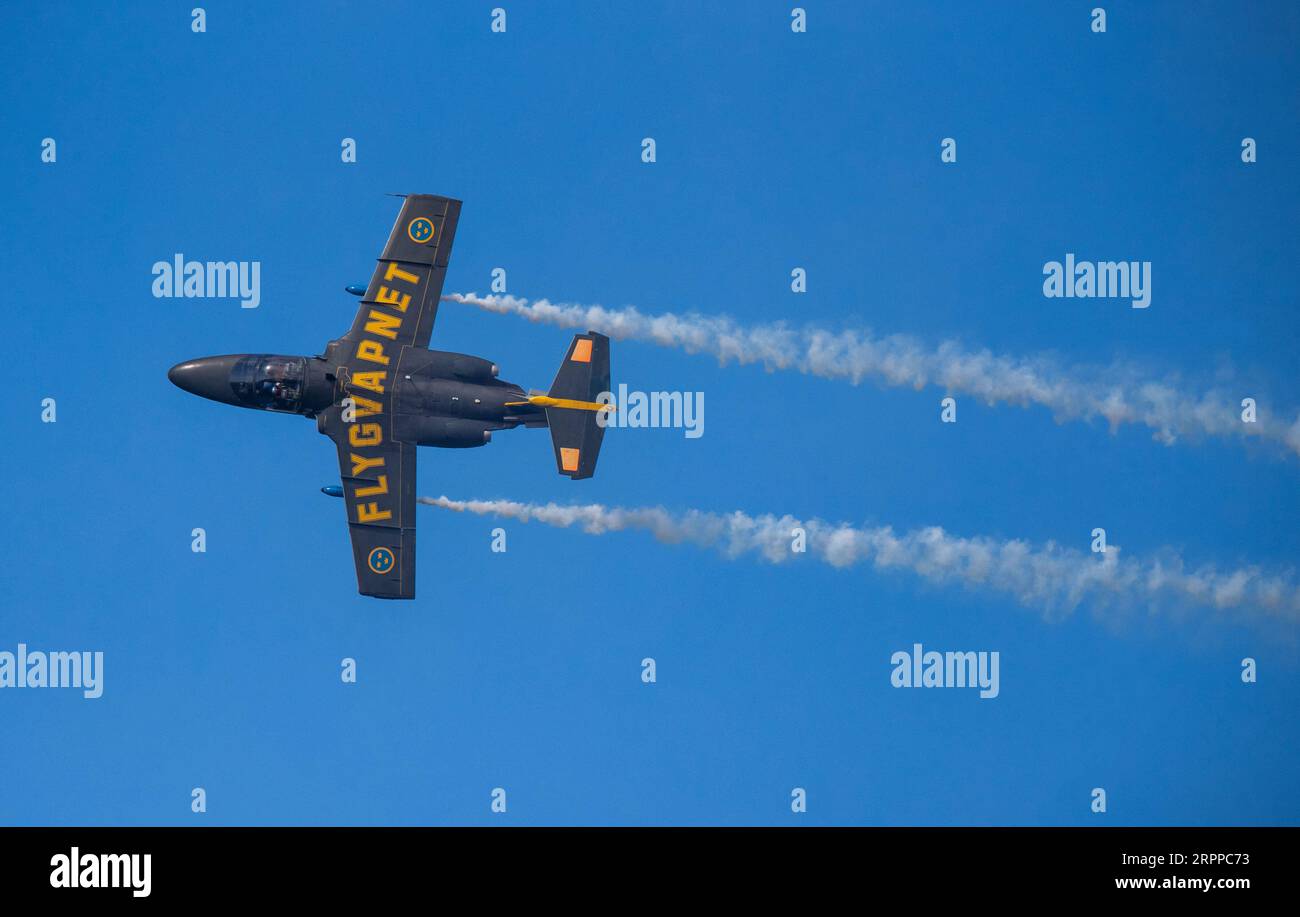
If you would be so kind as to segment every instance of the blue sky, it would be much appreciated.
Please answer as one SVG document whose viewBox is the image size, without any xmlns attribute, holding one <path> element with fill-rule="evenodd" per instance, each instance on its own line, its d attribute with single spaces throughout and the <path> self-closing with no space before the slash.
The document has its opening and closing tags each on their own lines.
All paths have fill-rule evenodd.
<svg viewBox="0 0 1300 917">
<path fill-rule="evenodd" d="M 488 550 L 494 520 L 421 509 L 418 600 L 393 604 L 358 597 L 341 506 L 317 490 L 338 480 L 334 450 L 309 421 L 200 402 L 168 384 L 165 370 L 183 358 L 229 352 L 315 353 L 350 325 L 356 302 L 341 287 L 367 279 L 397 210 L 387 192 L 437 192 L 465 200 L 446 290 L 487 292 L 492 267 L 506 267 L 512 295 L 892 332 L 1096 366 L 1123 360 L 1198 390 L 1221 384 L 1295 417 L 1297 356 L 1297 8 L 1292 4 L 1109 3 L 1106 35 L 1089 31 L 1089 3 L 808 4 L 808 33 L 791 33 L 788 4 L 507 4 L 508 32 L 489 32 L 489 4 L 207 4 L 207 33 L 190 32 L 189 4 L 67 5 L 3 12 L 3 266 L 11 319 L 0 647 L 105 652 L 105 696 L 87 701 L 76 691 L 0 690 L 0 824 L 1296 824 L 1300 801 L 1292 754 L 1300 734 L 1295 626 L 1233 622 L 1199 607 L 1045 618 L 994 591 L 935 586 L 909 574 L 733 559 L 645 537 L 508 524 L 508 553 Z M 790 514 L 1086 547 L 1094 525 L 1135 557 L 1172 547 L 1190 563 L 1291 569 L 1297 561 L 1298 461 L 1256 444 L 1216 438 L 1162 446 L 1143 428 L 1055 422 L 1048 411 L 961 401 L 957 425 L 939 423 L 940 389 L 891 389 L 732 366 L 641 343 L 614 344 L 614 383 L 706 393 L 706 435 L 693 441 L 672 430 L 611 431 L 593 481 L 558 477 L 544 431 L 511 431 L 481 450 L 420 450 L 420 494 Z M 432 346 L 486 356 L 513 382 L 544 388 L 569 340 L 568 332 L 444 304 Z M 1153 304 L 1043 298 L 1041 265 L 1066 254 L 1153 262 Z M 1000 651 L 1001 695 L 892 689 L 889 656 L 918 642 L 935 649 Z M 150 265 L 174 255 L 262 262 L 262 304 L 152 298 Z M 958 139 L 958 163 L 939 163 L 940 138 Z M 341 658 L 358 660 L 358 684 L 340 683 Z M 790 293 L 792 267 L 808 269 L 808 293 Z M 1107 789 L 1107 814 L 1089 812 L 1091 788 Z M 340 163 L 341 138 L 357 139 L 358 163 Z M 57 139 L 58 163 L 40 162 L 41 138 Z M 489 812 L 492 788 L 507 788 L 508 812 Z M 1245 656 L 1259 660 L 1257 685 L 1238 677 Z M 1244 136 L 1259 141 L 1258 163 L 1239 160 Z M 190 813 L 194 786 L 207 789 L 208 813 Z M 808 812 L 790 812 L 794 786 L 808 789 Z M 44 397 L 57 398 L 57 424 L 40 423 Z M 193 527 L 207 529 L 207 553 L 190 552 Z M 657 684 L 639 680 L 645 656 L 657 659 Z M 657 139 L 657 163 L 639 160 L 645 136 Z"/>
</svg>

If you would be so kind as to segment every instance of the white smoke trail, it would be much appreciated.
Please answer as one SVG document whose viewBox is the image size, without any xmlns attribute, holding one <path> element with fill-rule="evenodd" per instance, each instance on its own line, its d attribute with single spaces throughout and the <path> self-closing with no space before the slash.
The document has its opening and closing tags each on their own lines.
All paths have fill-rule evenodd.
<svg viewBox="0 0 1300 917">
<path fill-rule="evenodd" d="M 1255 423 L 1242 422 L 1240 402 L 1244 394 L 1210 392 L 1199 395 L 1185 393 L 1182 386 L 1143 377 L 1130 368 L 1084 368 L 1066 372 L 1047 357 L 1010 357 L 985 350 L 969 351 L 949 340 L 932 349 L 917 339 L 902 335 L 877 337 L 866 331 L 833 332 L 815 328 L 791 328 L 781 323 L 744 326 L 725 316 L 644 314 L 632 306 L 619 309 L 528 300 L 510 296 L 451 293 L 442 299 L 568 329 L 597 330 L 616 339 L 645 341 L 690 352 L 712 354 L 720 363 L 761 364 L 770 371 L 791 369 L 828 379 L 845 379 L 857 384 L 868 377 L 892 386 L 938 386 L 951 393 L 972 395 L 992 404 L 1040 405 L 1052 411 L 1058 420 L 1106 418 L 1112 430 L 1123 424 L 1141 424 L 1154 431 L 1154 438 L 1169 445 L 1182 436 L 1256 437 L 1278 443 L 1300 455 L 1300 415 L 1290 425 L 1261 414 Z"/>
<path fill-rule="evenodd" d="M 1271 574 L 1252 566 L 1224 572 L 1208 566 L 1189 570 L 1178 556 L 1168 551 L 1162 559 L 1144 562 L 1121 558 L 1118 547 L 1109 546 L 1105 554 L 1095 555 L 1051 543 L 1035 548 L 1024 541 L 955 536 L 936 526 L 899 534 L 890 527 L 860 528 L 813 519 L 803 522 L 789 515 L 720 514 L 693 510 L 675 514 L 661 507 L 622 508 L 593 504 L 578 505 L 534 504 L 501 500 L 459 501 L 444 497 L 418 497 L 421 503 L 454 511 L 540 522 L 560 528 L 575 526 L 592 535 L 629 530 L 648 531 L 663 543 L 688 543 L 716 549 L 730 559 L 751 554 L 774 565 L 799 558 L 792 550 L 792 531 L 801 527 L 806 533 L 806 553 L 834 567 L 844 568 L 867 562 L 879 570 L 905 569 L 935 583 L 955 583 L 1009 594 L 1025 606 L 1038 608 L 1051 617 L 1068 614 L 1086 599 L 1101 605 L 1168 602 L 1190 603 L 1278 620 L 1290 626 L 1300 622 L 1300 593 L 1290 572 Z"/>
</svg>

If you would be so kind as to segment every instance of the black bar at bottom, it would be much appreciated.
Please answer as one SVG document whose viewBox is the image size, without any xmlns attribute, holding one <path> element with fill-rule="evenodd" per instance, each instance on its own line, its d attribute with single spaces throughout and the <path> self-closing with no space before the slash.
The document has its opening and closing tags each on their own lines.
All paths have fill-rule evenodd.
<svg viewBox="0 0 1300 917">
<path fill-rule="evenodd" d="M 1251 891 L 1285 892 L 1299 835 L 1293 828 L 370 828 L 59 828 L 0 828 L 0 886 L 7 901 L 34 895 L 56 902 L 143 898 L 177 902 L 235 902 L 285 898 L 333 903 L 356 900 L 458 888 L 497 897 L 515 890 L 564 887 L 573 895 L 624 889 L 636 899 L 637 890 L 685 891 L 702 883 L 742 899 L 813 887 L 825 892 L 850 886 L 856 895 L 922 895 L 928 900 L 967 896 L 975 886 L 995 900 L 1049 895 L 1054 898 L 1105 895 L 1149 901 L 1201 899 L 1229 905 Z"/>
</svg>

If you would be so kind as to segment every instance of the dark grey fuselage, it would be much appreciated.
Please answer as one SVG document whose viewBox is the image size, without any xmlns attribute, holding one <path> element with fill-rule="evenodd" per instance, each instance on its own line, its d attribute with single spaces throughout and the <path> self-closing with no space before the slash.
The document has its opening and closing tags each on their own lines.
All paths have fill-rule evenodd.
<svg viewBox="0 0 1300 917">
<path fill-rule="evenodd" d="M 385 375 L 386 401 L 392 413 L 392 439 L 405 443 L 448 448 L 471 448 L 487 443 L 493 431 L 520 426 L 546 426 L 545 411 L 527 403 L 528 396 L 520 386 L 497 378 L 497 366 L 486 359 L 463 354 L 403 346 L 393 372 Z M 332 341 L 322 356 L 307 357 L 249 354 L 206 357 L 177 365 L 168 375 L 181 388 L 209 399 L 238 406 L 315 417 L 330 406 L 345 405 L 350 394 L 361 399 L 365 390 L 349 384 L 348 368 L 334 356 L 350 342 Z M 358 412 L 364 417 L 365 404 L 357 404 Z"/>
</svg>

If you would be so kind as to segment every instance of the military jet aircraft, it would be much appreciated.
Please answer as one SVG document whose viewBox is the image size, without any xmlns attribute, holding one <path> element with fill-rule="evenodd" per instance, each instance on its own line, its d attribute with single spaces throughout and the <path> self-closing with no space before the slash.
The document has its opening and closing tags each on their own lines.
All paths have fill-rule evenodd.
<svg viewBox="0 0 1300 917">
<path fill-rule="evenodd" d="M 574 480 L 592 477 L 603 438 L 610 380 L 609 338 L 594 332 L 574 335 L 550 390 L 541 394 L 498 379 L 498 365 L 479 357 L 427 349 L 441 295 L 462 202 L 433 195 L 407 195 L 368 287 L 347 288 L 362 299 L 351 329 L 315 357 L 248 354 L 205 357 L 176 364 L 167 375 L 174 384 L 190 393 L 234 406 L 308 416 L 337 447 L 343 486 L 321 488 L 344 499 L 360 593 L 380 598 L 411 599 L 415 595 L 416 446 L 468 448 L 486 445 L 495 431 L 517 427 L 549 427 L 558 471 Z"/>
</svg>

